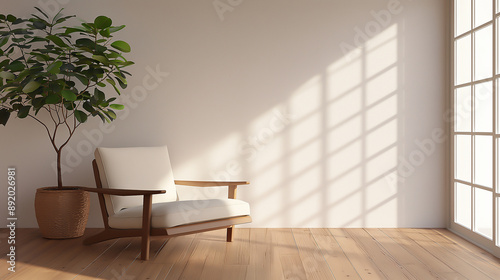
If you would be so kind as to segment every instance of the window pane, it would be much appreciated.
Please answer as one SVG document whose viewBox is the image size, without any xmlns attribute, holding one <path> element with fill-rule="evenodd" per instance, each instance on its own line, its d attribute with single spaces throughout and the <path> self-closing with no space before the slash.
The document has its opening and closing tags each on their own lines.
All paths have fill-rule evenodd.
<svg viewBox="0 0 500 280">
<path fill-rule="evenodd" d="M 456 41 L 455 61 L 456 85 L 457 85 L 469 82 L 471 81 L 471 35 L 468 35 Z"/>
<path fill-rule="evenodd" d="M 474 114 L 475 117 L 474 124 L 475 122 L 474 131 L 479 132 L 492 132 L 493 126 L 493 109 L 492 86 L 492 82 L 486 82 L 479 84 L 475 85 Z"/>
<path fill-rule="evenodd" d="M 461 132 L 471 132 L 471 116 L 472 108 L 471 110 L 472 103 L 471 90 L 471 86 L 463 87 L 455 90 L 455 130 Z"/>
<path fill-rule="evenodd" d="M 471 136 L 463 135 L 456 135 L 455 138 L 455 178 L 458 179 L 469 182 L 471 182 Z"/>
<path fill-rule="evenodd" d="M 471 30 L 471 0 L 456 0 L 455 3 L 455 10 L 456 14 L 455 21 L 456 30 L 455 35 L 459 35 L 470 30 Z"/>
<path fill-rule="evenodd" d="M 492 193 L 483 189 L 475 188 L 474 205 L 475 221 L 474 230 L 479 233 L 480 233 L 489 238 L 492 239 L 492 214 L 493 209 L 492 200 Z"/>
<path fill-rule="evenodd" d="M 497 242 L 496 246 L 500 247 L 500 224 L 498 220 L 500 216 L 500 206 L 499 208 L 500 202 L 500 197 L 498 197 L 496 198 L 497 212 L 497 218 L 495 222 L 496 222 L 497 228 L 497 239 L 496 237 Z"/>
<path fill-rule="evenodd" d="M 492 36 L 492 25 L 488 25 L 488 26 L 479 30 L 475 34 L 475 66 L 475 71 L 474 76 L 475 80 L 479 80 L 491 77 L 492 75 L 492 66 L 493 60 L 492 53 L 493 47 Z"/>
<path fill-rule="evenodd" d="M 492 4 L 492 0 L 475 0 L 475 18 L 474 23 L 475 23 L 474 27 L 480 26 L 480 25 L 492 20 L 492 8 L 493 8 Z"/>
<path fill-rule="evenodd" d="M 500 171 L 500 139 L 498 138 L 496 138 L 496 174 L 495 172 L 496 178 L 496 185 L 497 193 L 500 193 L 500 184 L 499 186 L 500 180 L 500 175 L 499 177 Z M 500 209 L 500 204 L 499 207 Z M 499 217 L 500 219 L 500 216 L 498 216 Z"/>
<path fill-rule="evenodd" d="M 497 212 L 496 217 L 497 217 L 496 221 L 496 225 L 497 231 L 496 229 L 497 235 L 496 242 L 496 246 L 500 247 L 500 225 L 499 221 L 500 213 L 500 207 L 498 207 L 500 204 L 500 197 L 498 197 L 496 198 L 496 202 L 497 208 L 496 206 Z"/>
<path fill-rule="evenodd" d="M 475 136 L 474 140 L 474 183 L 487 187 L 491 188 L 493 179 L 492 168 L 493 168 L 492 161 L 492 136 Z"/>
<path fill-rule="evenodd" d="M 471 229 L 471 187 L 460 183 L 455 183 L 455 222 L 464 226 Z"/>
<path fill-rule="evenodd" d="M 497 79 L 496 82 L 497 82 L 496 91 L 496 103 L 497 101 L 496 117 L 497 121 L 496 126 L 496 133 L 500 133 L 500 125 L 499 121 L 500 119 L 500 115 L 498 111 L 500 107 L 498 107 L 500 104 L 500 99 L 499 101 L 500 93 L 500 87 L 499 89 L 500 83 L 500 79 Z"/>
<path fill-rule="evenodd" d="M 500 25 L 500 18 L 496 18 L 495 25 L 496 23 L 496 33 L 497 31 L 496 38 L 496 52 L 497 56 L 496 73 L 500 73 L 500 56 L 499 58 L 500 52 L 500 45 L 499 47 L 500 40 L 499 35 L 500 37 L 500 29 L 499 31 Z"/>
</svg>

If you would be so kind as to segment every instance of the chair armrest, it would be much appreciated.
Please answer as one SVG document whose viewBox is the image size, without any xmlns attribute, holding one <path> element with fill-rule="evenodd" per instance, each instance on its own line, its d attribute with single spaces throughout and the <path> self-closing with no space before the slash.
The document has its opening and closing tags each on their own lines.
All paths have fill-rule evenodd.
<svg viewBox="0 0 500 280">
<path fill-rule="evenodd" d="M 199 187 L 204 187 L 225 186 L 232 186 L 243 185 L 247 185 L 250 183 L 247 181 L 198 181 L 178 180 L 174 180 L 175 184 L 178 185 L 192 186 Z"/>
<path fill-rule="evenodd" d="M 247 185 L 250 183 L 247 181 L 194 181 L 178 180 L 174 180 L 175 184 L 178 185 L 192 186 L 199 187 L 205 187 L 224 186 L 228 186 L 228 198 L 231 199 L 236 199 L 237 187 L 239 185 Z"/>
<path fill-rule="evenodd" d="M 166 191 L 164 190 L 145 190 L 123 189 L 113 189 L 93 188 L 92 188 L 83 187 L 79 188 L 85 191 L 98 193 L 105 194 L 123 196 L 131 196 L 146 195 L 150 195 L 166 193 Z"/>
</svg>

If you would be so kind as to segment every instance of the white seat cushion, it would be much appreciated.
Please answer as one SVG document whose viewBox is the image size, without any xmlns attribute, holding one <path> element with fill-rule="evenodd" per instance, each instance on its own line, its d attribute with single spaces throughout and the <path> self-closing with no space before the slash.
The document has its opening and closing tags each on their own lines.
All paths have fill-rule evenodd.
<svg viewBox="0 0 500 280">
<path fill-rule="evenodd" d="M 226 218 L 250 215 L 250 208 L 248 203 L 240 200 L 232 199 L 210 199 L 206 200 L 194 200 L 178 201 L 158 203 L 152 205 L 152 228 L 168 228 L 176 226 Z M 108 221 L 111 228 L 120 229 L 138 229 L 142 228 L 142 222 L 143 206 L 137 206 L 123 209 L 110 216 Z"/>
<path fill-rule="evenodd" d="M 178 199 L 168 152 L 166 145 L 161 147 L 143 147 L 121 148 L 97 148 L 95 152 L 96 163 L 97 163 L 103 188 L 118 189 L 166 190 L 166 194 L 153 195 L 153 203 L 160 203 L 174 201 Z M 107 210 L 109 215 L 111 216 L 123 209 L 142 205 L 143 201 L 143 196 L 116 196 L 104 195 Z"/>
</svg>

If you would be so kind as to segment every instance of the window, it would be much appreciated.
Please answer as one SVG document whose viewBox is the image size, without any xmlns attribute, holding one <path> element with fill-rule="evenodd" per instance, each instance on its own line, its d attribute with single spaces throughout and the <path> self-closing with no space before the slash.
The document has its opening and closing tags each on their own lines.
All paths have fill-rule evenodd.
<svg viewBox="0 0 500 280">
<path fill-rule="evenodd" d="M 453 168 L 452 181 L 452 202 L 453 206 L 451 228 L 455 231 L 488 249 L 498 256 L 500 252 L 499 228 L 499 204 L 500 198 L 498 176 L 500 169 L 500 116 L 499 92 L 500 84 L 500 0 L 454 0 L 453 58 L 453 107 L 454 111 L 452 164 Z"/>
</svg>

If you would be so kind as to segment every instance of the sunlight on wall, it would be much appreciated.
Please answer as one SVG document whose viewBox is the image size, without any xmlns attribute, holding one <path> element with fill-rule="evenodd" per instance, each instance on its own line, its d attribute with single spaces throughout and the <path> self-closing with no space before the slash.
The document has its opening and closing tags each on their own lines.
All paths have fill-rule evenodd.
<svg viewBox="0 0 500 280">
<path fill-rule="evenodd" d="M 397 222 L 397 187 L 387 182 L 386 175 L 397 170 L 398 156 L 398 104 L 401 94 L 398 83 L 398 27 L 394 24 L 372 38 L 352 53 L 332 64 L 322 72 L 311 78 L 290 94 L 290 99 L 262 114 L 251 122 L 244 133 L 234 133 L 226 137 L 194 161 L 187 161 L 180 168 L 182 174 L 198 163 L 203 162 L 220 168 L 209 172 L 209 179 L 230 180 L 251 178 L 251 186 L 241 188 L 240 197 L 252 203 L 253 227 L 283 227 L 287 226 L 306 227 L 339 226 L 349 227 L 384 226 L 395 226 Z M 205 197 L 224 197 L 224 191 L 199 194 Z M 237 151 L 234 155 L 228 156 L 226 151 Z"/>
</svg>

